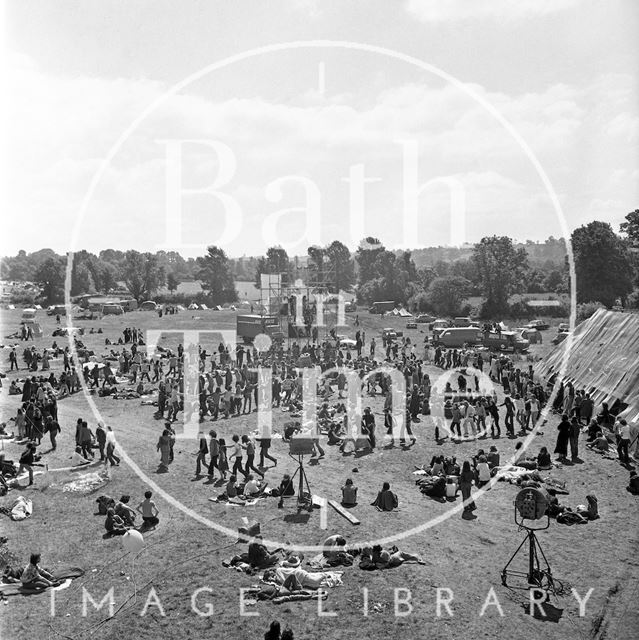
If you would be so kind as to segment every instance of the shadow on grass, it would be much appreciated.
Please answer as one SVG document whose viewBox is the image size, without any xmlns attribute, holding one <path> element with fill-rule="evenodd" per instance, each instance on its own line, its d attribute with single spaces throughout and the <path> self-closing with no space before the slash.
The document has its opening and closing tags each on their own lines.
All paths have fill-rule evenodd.
<svg viewBox="0 0 639 640">
<path fill-rule="evenodd" d="M 284 521 L 288 523 L 303 524 L 307 524 L 310 518 L 310 513 L 295 513 L 293 514 L 288 514 L 284 517 Z"/>
<path fill-rule="evenodd" d="M 549 622 L 558 623 L 562 616 L 563 610 L 556 607 L 548 601 L 532 607 L 532 612 L 530 603 L 525 603 L 521 605 L 525 613 L 543 622 Z"/>
</svg>

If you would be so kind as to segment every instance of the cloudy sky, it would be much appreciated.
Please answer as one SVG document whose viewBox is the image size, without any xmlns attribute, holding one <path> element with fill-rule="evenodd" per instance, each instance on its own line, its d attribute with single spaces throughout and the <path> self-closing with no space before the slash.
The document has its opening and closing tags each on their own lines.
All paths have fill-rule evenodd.
<svg viewBox="0 0 639 640">
<path fill-rule="evenodd" d="M 186 255 L 199 255 L 206 244 L 221 244 L 231 256 L 262 254 L 271 244 L 280 243 L 292 253 L 305 254 L 307 245 L 340 239 L 354 249 L 362 235 L 376 235 L 390 248 L 468 243 L 493 233 L 538 241 L 598 218 L 617 227 L 627 212 L 639 206 L 639 122 L 637 78 L 639 3 L 634 0 L 268 0 L 163 0 L 8 0 L 5 11 L 6 79 L 8 115 L 2 255 L 48 247 L 62 252 L 74 249 L 176 248 Z M 554 196 L 566 216 L 563 223 L 557 215 Z"/>
</svg>

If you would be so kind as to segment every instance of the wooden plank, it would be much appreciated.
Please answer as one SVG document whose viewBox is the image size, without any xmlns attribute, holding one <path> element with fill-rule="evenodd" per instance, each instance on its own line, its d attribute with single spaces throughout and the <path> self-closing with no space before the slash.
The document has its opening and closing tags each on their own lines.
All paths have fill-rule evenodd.
<svg viewBox="0 0 639 640">
<path fill-rule="evenodd" d="M 340 505 L 340 504 L 333 500 L 328 500 L 328 504 L 329 504 L 341 515 L 354 525 L 359 525 L 360 521 L 351 513 Z"/>
</svg>

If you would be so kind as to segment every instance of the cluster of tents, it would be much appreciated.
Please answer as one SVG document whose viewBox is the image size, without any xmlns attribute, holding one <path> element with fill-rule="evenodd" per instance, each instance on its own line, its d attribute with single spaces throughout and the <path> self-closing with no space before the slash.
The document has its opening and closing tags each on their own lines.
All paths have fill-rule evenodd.
<svg viewBox="0 0 639 640">
<path fill-rule="evenodd" d="M 406 309 L 402 307 L 395 307 L 394 309 L 386 313 L 389 315 L 397 316 L 407 318 L 413 317 L 413 314 L 412 314 Z"/>
</svg>

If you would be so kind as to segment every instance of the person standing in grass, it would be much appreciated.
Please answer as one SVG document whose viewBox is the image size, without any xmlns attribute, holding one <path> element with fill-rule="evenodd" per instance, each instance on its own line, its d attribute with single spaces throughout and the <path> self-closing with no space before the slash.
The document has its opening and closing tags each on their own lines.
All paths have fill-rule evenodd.
<svg viewBox="0 0 639 640">
<path fill-rule="evenodd" d="M 217 435 L 216 431 L 212 430 L 209 433 L 210 438 L 209 444 L 209 448 L 210 460 L 208 468 L 208 475 L 211 480 L 215 478 L 214 470 L 217 468 L 221 475 L 222 473 L 219 466 L 218 461 L 220 450 L 220 444 L 217 439 Z"/>
<path fill-rule="evenodd" d="M 222 475 L 222 480 L 226 480 L 226 475 L 229 469 L 228 459 L 227 454 L 227 446 L 224 438 L 220 438 L 218 442 L 219 442 L 219 451 L 218 464 L 219 470 Z"/>
<path fill-rule="evenodd" d="M 156 448 L 158 452 L 159 450 L 161 456 L 160 465 L 160 470 L 167 472 L 169 467 L 170 461 L 170 432 L 166 429 L 164 429 L 162 434 L 159 439 Z"/>
<path fill-rule="evenodd" d="M 464 504 L 464 508 L 462 516 L 463 518 L 467 518 L 476 508 L 474 501 L 471 500 L 472 483 L 475 477 L 475 474 L 472 469 L 469 461 L 465 460 L 463 463 L 459 481 L 459 485 L 462 493 L 462 497 Z"/>
<path fill-rule="evenodd" d="M 206 465 L 206 456 L 209 452 L 207 441 L 204 433 L 201 433 L 199 440 L 199 450 L 197 455 L 196 464 L 196 476 L 201 476 L 201 468 L 203 464 Z"/>
</svg>

